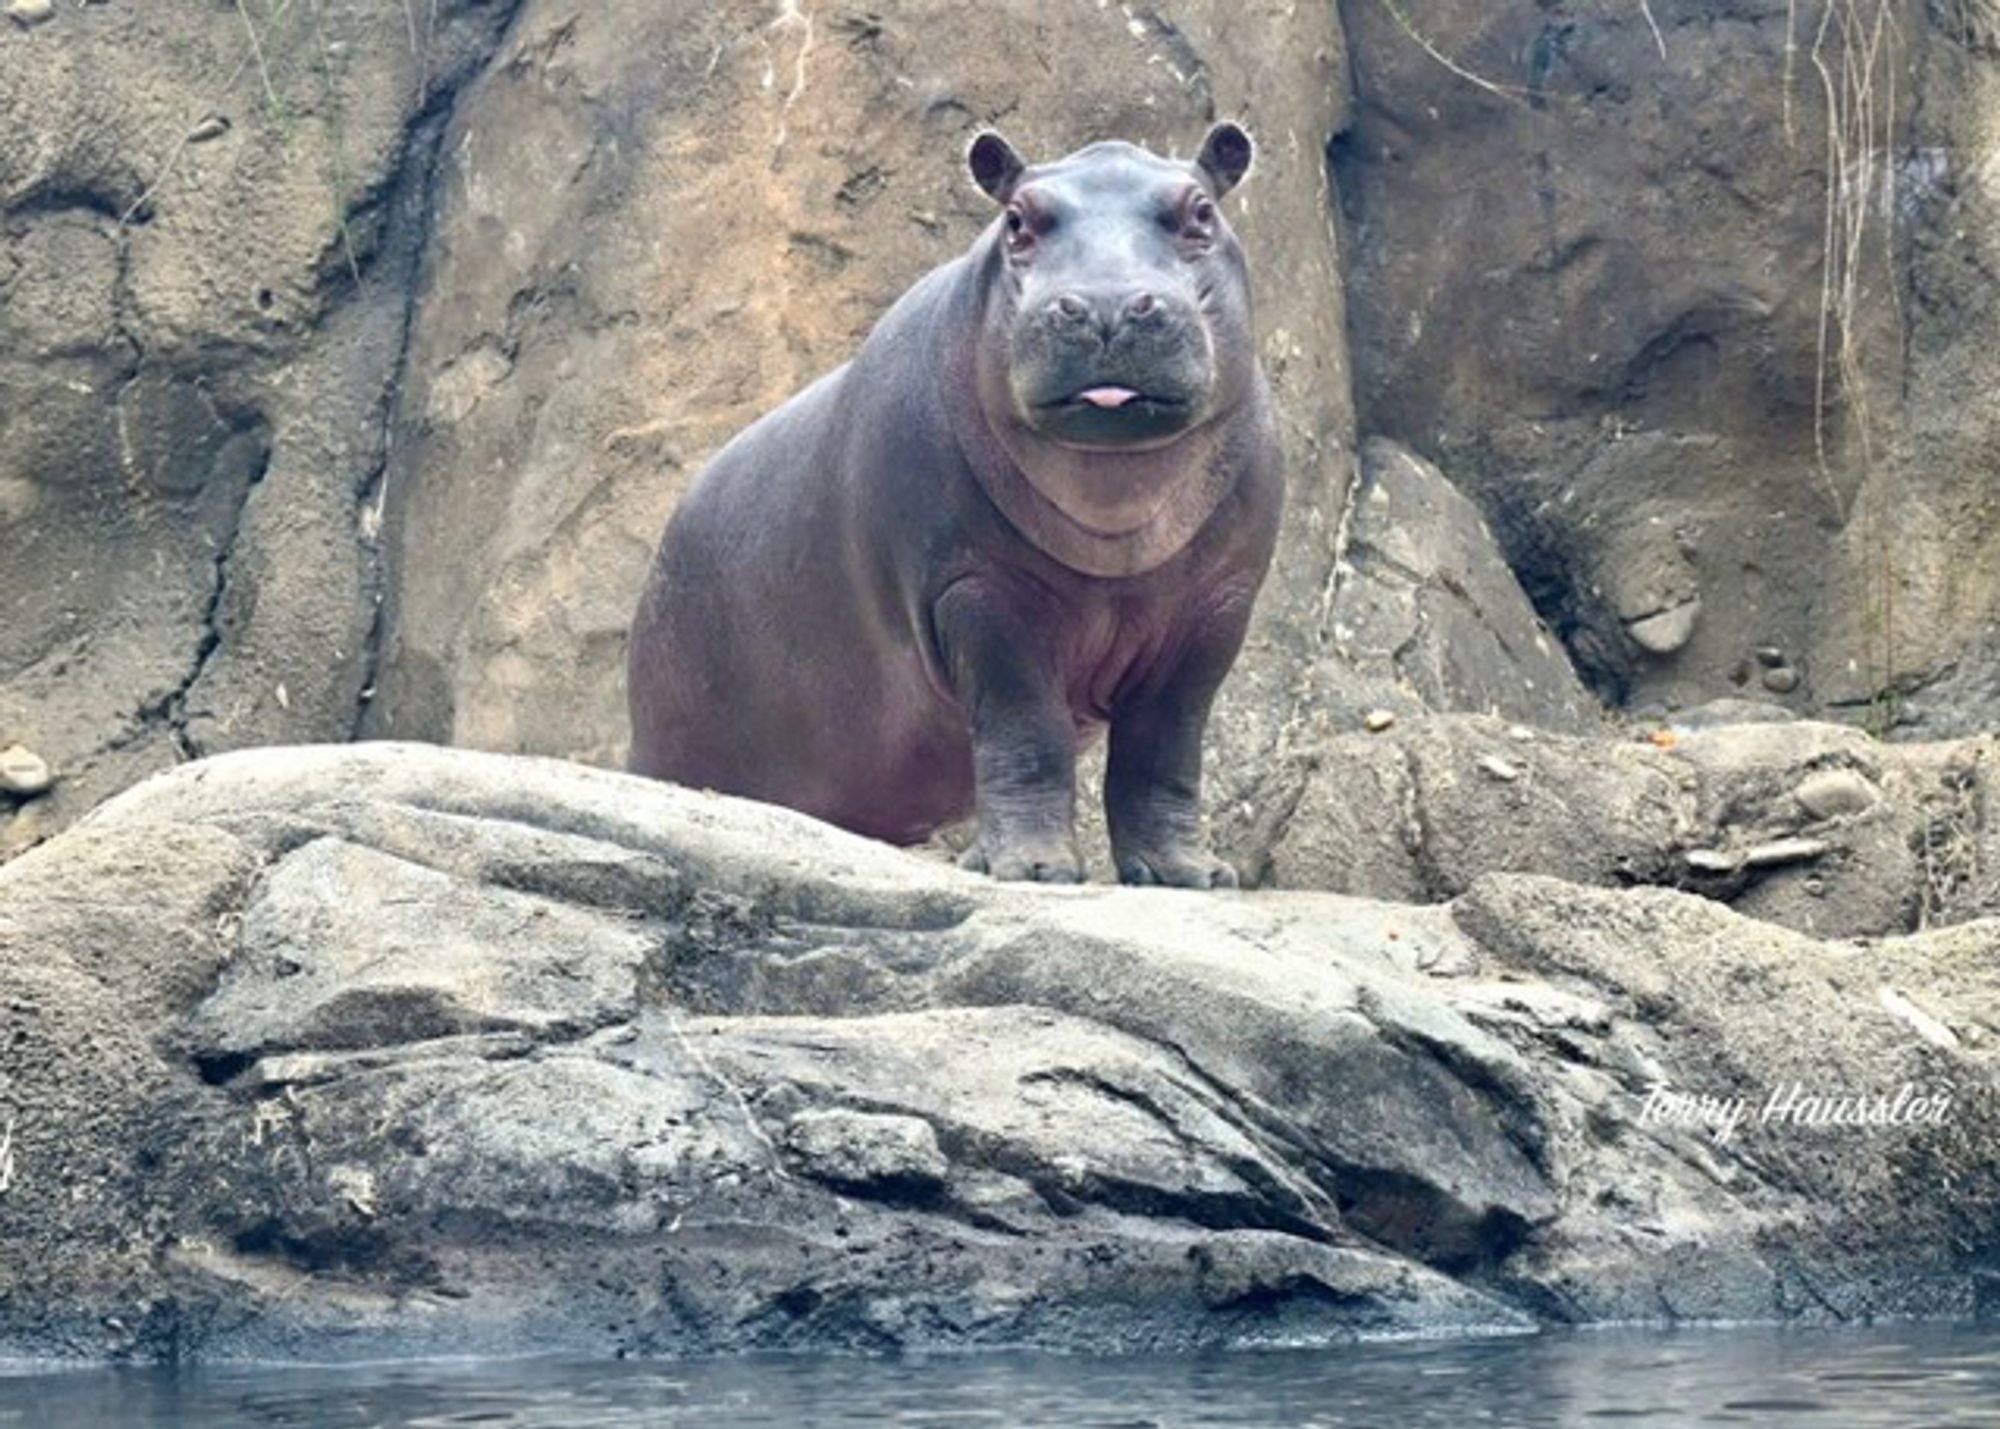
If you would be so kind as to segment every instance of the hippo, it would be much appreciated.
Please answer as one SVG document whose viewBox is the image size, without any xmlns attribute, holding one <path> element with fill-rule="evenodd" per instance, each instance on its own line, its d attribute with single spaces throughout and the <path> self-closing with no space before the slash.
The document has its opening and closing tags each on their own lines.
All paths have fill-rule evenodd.
<svg viewBox="0 0 2000 1429">
<path fill-rule="evenodd" d="M 1083 877 L 1074 828 L 1077 755 L 1108 728 L 1104 805 L 1119 880 L 1197 889 L 1235 886 L 1236 872 L 1207 848 L 1200 813 L 1202 741 L 1211 705 L 1238 652 L 1274 547 L 1282 503 L 1282 466 L 1272 399 L 1256 353 L 1246 258 L 1218 204 L 1248 172 L 1254 146 L 1240 126 L 1220 122 L 1188 163 L 1124 142 L 1097 142 L 1055 161 L 1029 165 L 1000 134 L 981 132 L 966 154 L 971 177 L 1000 210 L 967 251 L 919 279 L 881 319 L 851 359 L 745 429 L 718 452 L 672 514 L 632 623 L 628 671 L 632 772 L 788 806 L 864 835 L 908 845 L 972 814 L 976 830 L 959 863 L 999 879 L 1073 883 Z"/>
</svg>

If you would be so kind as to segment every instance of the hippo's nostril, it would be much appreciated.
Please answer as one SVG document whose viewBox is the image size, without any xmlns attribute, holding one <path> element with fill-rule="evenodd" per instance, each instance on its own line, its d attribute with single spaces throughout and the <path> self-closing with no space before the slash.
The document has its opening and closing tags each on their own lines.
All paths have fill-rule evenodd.
<svg viewBox="0 0 2000 1429">
<path fill-rule="evenodd" d="M 1075 294 L 1066 293 L 1057 298 L 1057 306 L 1063 315 L 1072 319 L 1084 318 L 1088 311 L 1087 304 Z"/>
<path fill-rule="evenodd" d="M 1143 318 L 1154 312 L 1158 305 L 1155 295 L 1150 292 L 1140 292 L 1127 303 L 1127 312 L 1130 317 Z"/>
</svg>

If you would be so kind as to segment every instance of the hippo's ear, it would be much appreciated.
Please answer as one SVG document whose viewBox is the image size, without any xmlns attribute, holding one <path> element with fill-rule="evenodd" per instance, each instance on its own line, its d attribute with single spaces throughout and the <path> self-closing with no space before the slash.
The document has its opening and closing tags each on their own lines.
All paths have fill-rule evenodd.
<svg viewBox="0 0 2000 1429">
<path fill-rule="evenodd" d="M 1205 138 L 1197 162 L 1208 178 L 1218 199 L 1233 189 L 1250 170 L 1254 149 L 1250 136 L 1235 123 L 1224 121 L 1214 125 Z"/>
<path fill-rule="evenodd" d="M 998 202 L 1007 203 L 1014 185 L 1027 165 L 1007 140 L 995 131 L 982 131 L 973 141 L 968 152 L 967 163 L 973 179 L 984 192 Z"/>
</svg>

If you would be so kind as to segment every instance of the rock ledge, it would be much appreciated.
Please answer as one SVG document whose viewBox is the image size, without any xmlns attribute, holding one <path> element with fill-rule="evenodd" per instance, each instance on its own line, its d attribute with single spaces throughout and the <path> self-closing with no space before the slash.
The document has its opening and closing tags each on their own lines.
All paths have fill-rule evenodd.
<svg viewBox="0 0 2000 1429">
<path fill-rule="evenodd" d="M 1000 886 L 773 809 L 554 762 L 399 744 L 236 753 L 155 776 L 0 873 L 0 1353 L 150 1357 L 566 1350 L 590 1354 L 1028 1344 L 1101 1349 L 1269 1343 L 1617 1319 L 1989 1316 L 2000 1306 L 2000 1102 L 2000 925 L 1988 920 L 1864 947 L 1812 939 L 1670 889 L 1596 890 L 1524 873 L 1483 875 L 1450 904 L 1416 908 L 1323 893 L 1212 894 Z M 1840 1129 L 1747 1126 L 1730 1140 L 1641 1120 L 1653 1087 L 1752 1097 L 1795 1082 L 1825 1093 L 1951 1088 L 1944 1124 Z"/>
</svg>

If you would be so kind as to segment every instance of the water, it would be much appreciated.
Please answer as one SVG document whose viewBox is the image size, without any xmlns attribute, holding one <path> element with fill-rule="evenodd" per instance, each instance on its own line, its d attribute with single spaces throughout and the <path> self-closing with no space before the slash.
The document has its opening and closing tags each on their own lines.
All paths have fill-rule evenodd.
<svg viewBox="0 0 2000 1429">
<path fill-rule="evenodd" d="M 77 1429 L 124 1425 L 214 1429 L 260 1426 L 586 1429 L 644 1425 L 803 1426 L 1061 1426 L 1065 1429 L 1194 1429 L 1198 1426 L 1367 1426 L 1371 1429 L 1574 1426 L 1821 1425 L 1834 1429 L 2000 1425 L 2000 1330 L 1904 1325 L 1887 1330 L 1595 1331 L 1498 1340 L 1373 1344 L 1332 1350 L 1106 1358 L 1024 1354 L 872 1360 L 815 1356 L 640 1364 L 537 1361 L 376 1365 L 310 1369 L 251 1366 L 85 1372 L 0 1378 L 0 1426 Z"/>
</svg>

